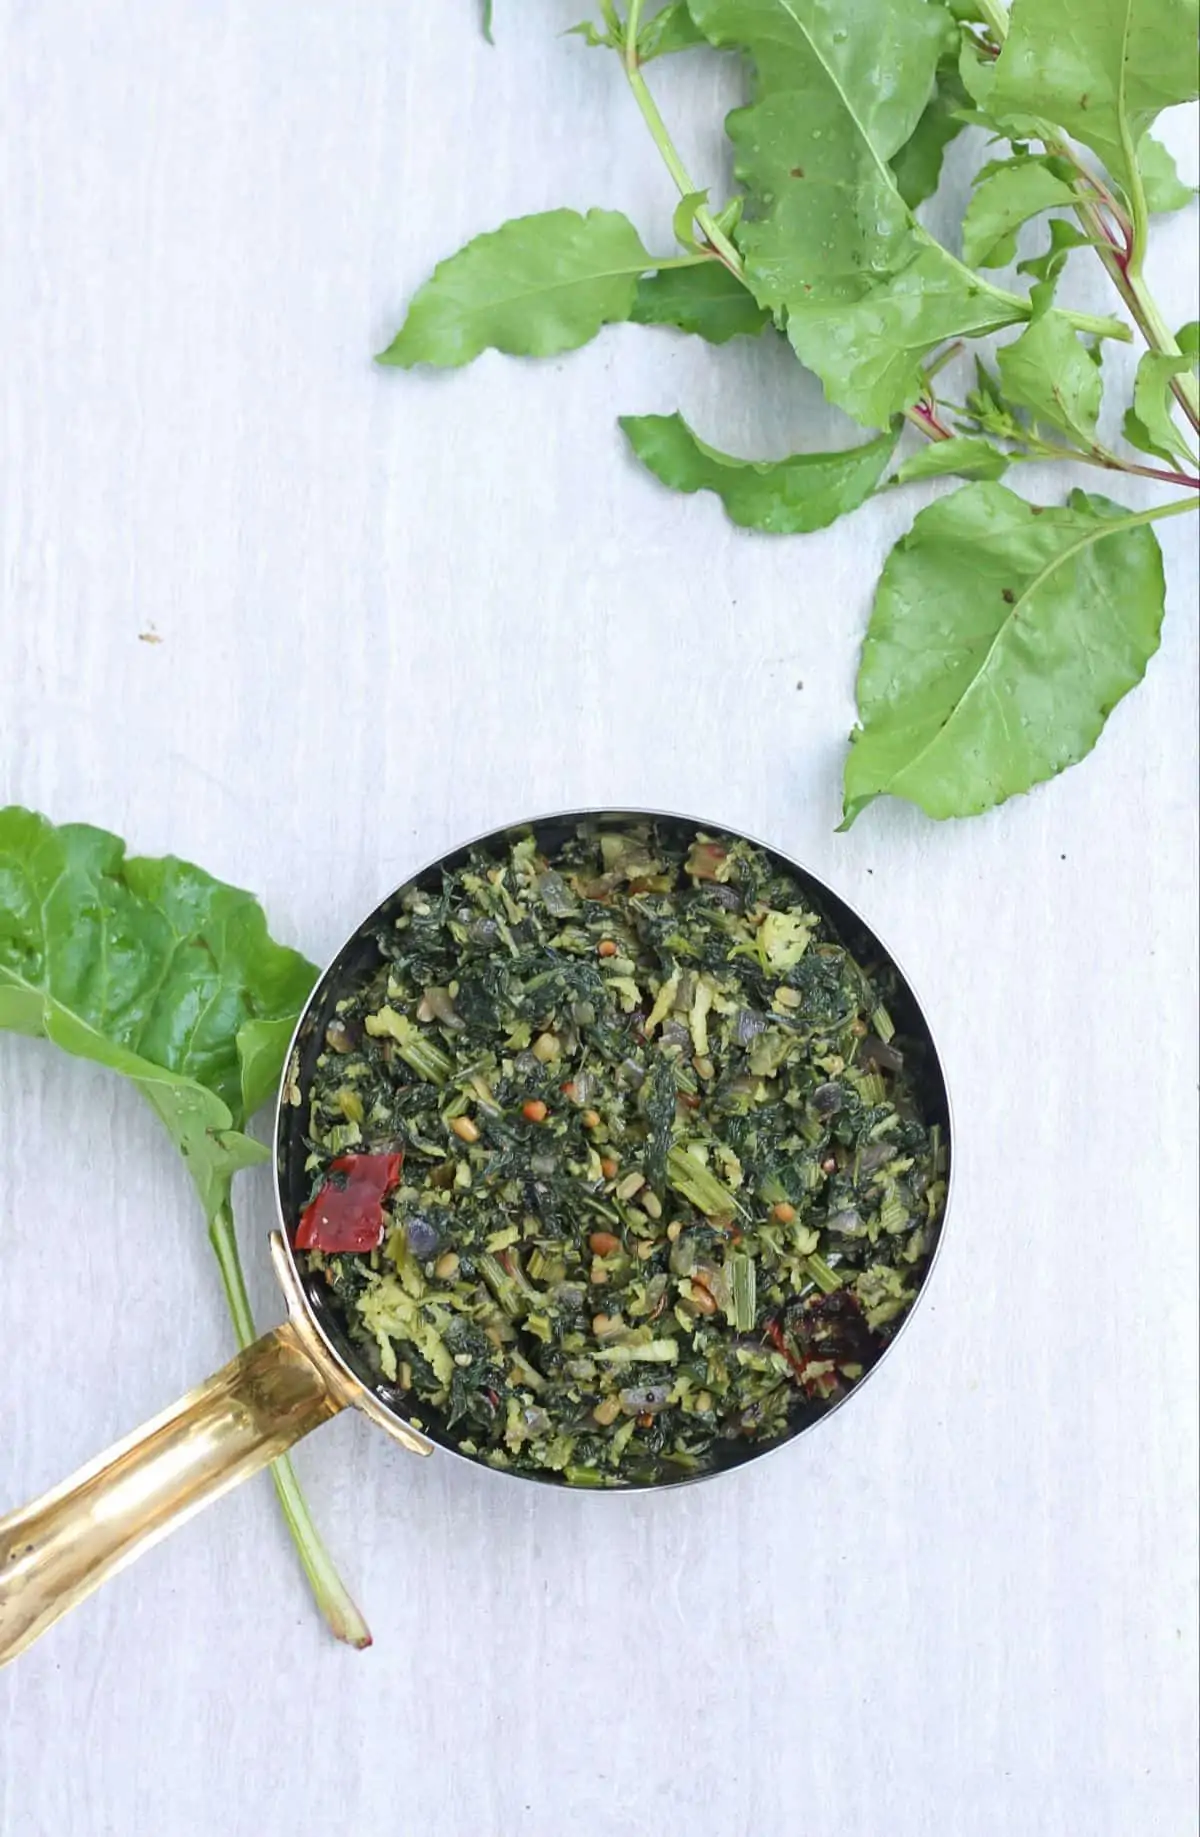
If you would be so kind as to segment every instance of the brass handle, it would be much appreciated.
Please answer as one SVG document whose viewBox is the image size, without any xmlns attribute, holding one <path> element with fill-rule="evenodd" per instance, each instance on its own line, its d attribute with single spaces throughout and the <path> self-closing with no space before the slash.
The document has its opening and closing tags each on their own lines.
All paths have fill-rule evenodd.
<svg viewBox="0 0 1200 1837">
<path fill-rule="evenodd" d="M 198 1388 L 36 1501 L 0 1520 L 0 1666 L 9 1661 L 107 1578 L 210 1502 L 271 1462 L 303 1436 L 340 1411 L 347 1399 L 306 1347 L 307 1337 L 294 1319 L 265 1335 Z"/>
</svg>

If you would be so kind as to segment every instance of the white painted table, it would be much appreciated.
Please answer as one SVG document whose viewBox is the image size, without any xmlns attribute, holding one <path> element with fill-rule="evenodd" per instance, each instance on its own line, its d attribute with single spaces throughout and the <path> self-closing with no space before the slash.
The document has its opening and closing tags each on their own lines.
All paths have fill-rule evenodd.
<svg viewBox="0 0 1200 1837">
<path fill-rule="evenodd" d="M 628 329 L 542 368 L 490 358 L 457 377 L 382 375 L 369 363 L 434 260 L 506 215 L 560 203 L 621 205 L 667 247 L 672 200 L 615 71 L 551 29 L 569 22 L 559 0 L 501 1 L 494 52 L 462 3 L 4 0 L 0 8 L 0 312 L 3 431 L 0 797 L 116 828 L 141 852 L 176 851 L 262 893 L 277 933 L 320 958 L 397 878 L 469 832 L 548 807 L 618 800 L 692 809 L 769 836 L 837 883 L 882 928 L 928 1001 L 957 1097 L 961 1187 L 936 1285 L 889 1369 L 818 1436 L 716 1485 L 622 1502 L 517 1488 L 445 1459 L 417 1462 L 350 1415 L 300 1449 L 298 1466 L 377 1637 L 364 1657 L 333 1646 L 312 1611 L 265 1480 L 256 1481 L 137 1564 L 0 1677 L 0 1830 L 4 1837 L 359 1837 L 761 1837 L 1184 1837 L 1195 1829 L 1195 531 L 1166 524 L 1170 609 L 1163 649 L 1085 767 L 982 822 L 936 827 L 902 806 L 876 806 L 845 839 L 832 834 L 857 650 L 879 562 L 921 499 L 906 492 L 803 544 L 735 533 L 711 498 L 671 499 L 624 457 L 615 414 L 683 407 L 707 434 L 749 452 L 845 440 L 811 382 L 767 349 L 710 350 Z M 26 1041 L 0 1040 L 0 1506 L 29 1497 L 173 1397 L 225 1357 L 230 1337 L 195 1203 L 152 1116 L 111 1077 Z M 1154 276 L 1173 319 L 1194 315 L 1194 214 L 1161 230 Z M 266 1173 L 242 1180 L 241 1225 L 262 1321 L 279 1315 L 265 1257 L 271 1193 Z M 673 114 L 696 77 L 681 65 L 657 79 Z M 712 176 L 719 151 L 705 140 L 687 151 Z M 1187 121 L 1173 135 L 1195 178 Z M 1078 293 L 1104 310 L 1102 276 Z"/>
</svg>

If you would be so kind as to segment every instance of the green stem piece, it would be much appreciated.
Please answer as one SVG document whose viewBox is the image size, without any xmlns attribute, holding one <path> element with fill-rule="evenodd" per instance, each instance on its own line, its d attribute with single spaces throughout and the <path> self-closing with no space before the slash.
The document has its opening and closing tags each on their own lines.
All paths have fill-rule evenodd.
<svg viewBox="0 0 1200 1837">
<path fill-rule="evenodd" d="M 1154 507 L 1128 516 L 1114 522 L 1114 528 L 1131 528 L 1200 509 L 1200 495 L 1174 500 L 1165 505 Z"/>
<path fill-rule="evenodd" d="M 1164 320 L 1140 273 L 1122 271 L 1118 260 L 1114 266 L 1106 259 L 1106 265 L 1127 302 L 1130 311 L 1151 349 L 1174 357 L 1181 354 L 1176 338 Z M 1194 431 L 1200 432 L 1200 385 L 1195 374 L 1189 368 L 1171 379 L 1171 386 Z M 1102 258 L 1108 251 L 1101 251 Z"/>
<path fill-rule="evenodd" d="M 1157 353 L 1180 356 L 1177 340 L 1164 319 L 1140 272 L 1135 270 L 1133 259 L 1114 243 L 1099 206 L 1089 201 L 1081 201 L 1076 208 L 1078 218 L 1095 246 L 1100 259 L 1149 348 Z M 1200 433 L 1200 387 L 1194 374 L 1189 369 L 1171 379 L 1171 388 L 1194 430 Z M 1044 142 L 1049 152 L 1070 156 L 1069 150 L 1052 138 Z"/>
<path fill-rule="evenodd" d="M 631 0 L 626 22 L 622 61 L 629 86 L 653 140 L 682 198 L 694 195 L 697 189 L 682 160 L 642 72 L 637 51 L 637 41 L 643 0 Z M 743 277 L 743 266 L 739 251 L 728 236 L 722 231 L 706 206 L 700 204 L 695 211 L 695 220 L 712 250 L 739 279 Z"/>
<path fill-rule="evenodd" d="M 700 251 L 696 253 L 672 258 L 654 258 L 652 272 L 692 268 L 709 264 L 720 258 L 708 251 Z"/>
<path fill-rule="evenodd" d="M 949 363 L 962 354 L 965 348 L 964 340 L 959 339 L 944 347 L 925 367 L 925 377 L 928 384 Z"/>
<path fill-rule="evenodd" d="M 1065 308 L 1058 308 L 1062 314 L 1077 330 L 1121 342 L 1127 343 L 1131 341 L 1128 328 L 1123 321 L 1107 316 L 1081 313 Z"/>
<path fill-rule="evenodd" d="M 905 418 L 925 436 L 933 441 L 944 441 L 954 437 L 952 430 L 946 427 L 937 416 L 936 407 L 927 401 L 921 401 L 904 410 Z"/>
<path fill-rule="evenodd" d="M 1200 490 L 1200 480 L 1180 470 L 1158 468 L 1127 460 L 1099 445 L 1089 450 L 1040 441 L 1030 448 L 1027 457 L 1033 460 L 1071 461 L 1179 486 L 1191 490 Z"/>
<path fill-rule="evenodd" d="M 271 1475 L 285 1520 L 320 1610 L 335 1637 L 361 1650 L 373 1643 L 369 1628 L 342 1581 L 315 1526 L 293 1467 L 288 1457 L 281 1457 L 271 1465 Z M 214 1214 L 209 1227 L 210 1242 L 217 1260 L 238 1345 L 244 1349 L 258 1337 L 247 1294 L 230 1206 L 226 1204 Z"/>
</svg>

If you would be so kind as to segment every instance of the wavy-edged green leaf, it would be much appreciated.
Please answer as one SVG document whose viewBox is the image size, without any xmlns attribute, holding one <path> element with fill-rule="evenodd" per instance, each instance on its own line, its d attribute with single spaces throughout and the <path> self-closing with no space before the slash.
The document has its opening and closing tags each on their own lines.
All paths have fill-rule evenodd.
<svg viewBox="0 0 1200 1837">
<path fill-rule="evenodd" d="M 580 37 L 588 48 L 597 48 L 618 50 L 622 42 L 611 27 L 600 28 L 593 20 L 583 20 L 565 29 L 564 36 Z"/>
<path fill-rule="evenodd" d="M 968 97 L 980 111 L 986 111 L 990 102 L 991 92 L 995 79 L 995 58 L 983 55 L 978 41 L 972 35 L 964 34 L 961 42 L 959 56 L 959 76 Z"/>
<path fill-rule="evenodd" d="M 87 825 L 55 826 L 37 814 L 15 806 L 0 810 L 0 1026 L 34 1036 L 126 1076 L 158 1115 L 184 1159 L 204 1208 L 239 1345 L 247 1346 L 256 1335 L 233 1229 L 230 1189 L 235 1173 L 268 1158 L 268 1151 L 241 1128 L 277 1084 L 291 1032 L 316 978 L 316 969 L 296 952 L 273 942 L 258 902 L 180 859 L 128 858 L 120 838 Z M 290 1463 L 282 1457 L 270 1469 L 283 1513 L 319 1606 L 336 1636 L 356 1646 L 370 1645 L 370 1633 L 323 1546 Z"/>
<path fill-rule="evenodd" d="M 945 14 L 924 0 L 689 0 L 694 19 L 714 45 L 743 49 L 754 62 L 753 102 L 729 115 L 726 126 L 735 150 L 735 170 L 752 198 L 738 237 L 759 299 L 775 307 L 806 297 L 838 298 L 862 293 L 875 277 L 890 274 L 910 258 L 915 226 L 888 163 L 911 138 L 933 93 L 936 66 L 944 45 Z"/>
<path fill-rule="evenodd" d="M 747 51 L 755 71 L 753 101 L 727 119 L 737 172 L 751 195 L 739 236 L 750 283 L 761 302 L 787 312 L 789 337 L 802 361 L 819 375 L 828 397 L 865 426 L 880 427 L 915 400 L 921 389 L 921 359 L 944 339 L 996 330 L 1029 316 L 1027 303 L 979 278 L 929 236 L 906 205 L 889 162 L 910 139 L 932 94 L 937 62 L 945 46 L 946 14 L 924 0 L 690 0 L 694 17 L 714 43 Z"/>
<path fill-rule="evenodd" d="M 264 1157 L 262 1146 L 239 1132 L 276 1083 L 290 1032 L 317 975 L 311 963 L 272 940 L 256 900 L 180 860 L 127 858 L 120 838 L 84 825 L 55 826 L 33 813 L 14 807 L 0 811 L 0 1026 L 43 1036 L 68 1051 L 112 1068 L 130 1078 L 159 1115 L 184 1156 L 210 1219 L 225 1202 L 234 1172 Z"/>
<path fill-rule="evenodd" d="M 1146 134 L 1138 146 L 1138 158 L 1147 208 L 1153 214 L 1166 214 L 1184 208 L 1197 197 L 1196 188 L 1185 183 L 1179 176 L 1175 162 L 1169 150 L 1152 135 Z"/>
<path fill-rule="evenodd" d="M 865 426 L 879 427 L 918 398 L 924 385 L 923 359 L 937 344 L 962 336 L 981 336 L 1028 317 L 1024 303 L 990 290 L 957 264 L 948 264 L 939 248 L 929 247 L 895 278 L 858 300 L 824 302 L 788 312 L 787 335 L 801 361 L 821 378 L 827 397 Z"/>
<path fill-rule="evenodd" d="M 928 443 L 904 459 L 889 482 L 899 484 L 939 477 L 954 476 L 972 479 L 999 479 L 1011 463 L 1008 455 L 982 436 L 966 435 Z"/>
<path fill-rule="evenodd" d="M 1054 297 L 1060 277 L 1072 252 L 1079 248 L 1103 246 L 1103 239 L 1087 236 L 1066 218 L 1054 218 L 1049 221 L 1049 247 L 1041 254 L 1017 263 L 1017 272 L 1033 276 L 1034 284 L 1030 290 L 1031 316 L 1037 318 L 1047 311 Z"/>
<path fill-rule="evenodd" d="M 1165 596 L 1159 543 L 1143 518 L 1103 499 L 1076 492 L 1066 508 L 1033 506 L 996 482 L 967 485 L 923 510 L 888 558 L 878 587 L 858 679 L 859 725 L 846 763 L 845 823 L 881 794 L 903 797 L 937 818 L 977 814 L 1056 775 L 1091 751 L 1113 706 L 1141 680 L 1158 644 Z"/>
<path fill-rule="evenodd" d="M 1072 251 L 1083 247 L 1096 246 L 1095 239 L 1088 237 L 1071 222 L 1065 219 L 1055 218 L 1048 223 L 1049 246 L 1042 254 L 1022 260 L 1018 265 L 1018 272 L 1033 276 L 1046 298 L 1051 293 Z M 1038 287 L 1031 292 L 1031 298 L 1036 300 Z"/>
<path fill-rule="evenodd" d="M 295 1028 L 295 1016 L 289 1012 L 281 1017 L 273 1019 L 257 1018 L 246 1022 L 239 1028 L 237 1039 L 240 1065 L 242 1110 L 245 1116 L 251 1116 L 273 1097 L 277 1089 L 288 1045 Z"/>
<path fill-rule="evenodd" d="M 998 378 L 993 376 L 982 359 L 975 356 L 976 388 L 967 394 L 966 407 L 971 420 L 980 432 L 1005 440 L 1015 441 L 1024 439 L 1026 430 L 1004 399 Z"/>
<path fill-rule="evenodd" d="M 1004 121 L 1012 114 L 1046 118 L 1094 151 L 1130 196 L 1140 185 L 1136 148 L 1160 111 L 1195 97 L 1197 93 L 1197 31 L 1200 20 L 1199 0 L 1013 0 L 1008 36 L 998 61 L 988 103 L 993 116 Z"/>
<path fill-rule="evenodd" d="M 896 186 L 911 211 L 935 193 L 939 184 L 946 149 L 964 129 L 970 100 L 959 74 L 957 37 L 952 55 L 943 57 L 937 66 L 935 90 L 909 139 L 890 160 Z"/>
<path fill-rule="evenodd" d="M 1190 321 L 1181 327 L 1176 335 L 1176 341 L 1182 354 L 1188 357 L 1194 362 L 1200 361 L 1200 321 Z"/>
<path fill-rule="evenodd" d="M 645 63 L 663 55 L 672 54 L 704 45 L 708 42 L 691 16 L 686 0 L 668 0 L 667 4 L 643 24 L 639 32 L 637 49 L 639 62 Z"/>
<path fill-rule="evenodd" d="M 1052 309 L 1033 321 L 1015 342 L 999 350 L 996 359 L 1006 399 L 1030 410 L 1036 419 L 1069 435 L 1089 447 L 1095 435 L 1101 405 L 1102 387 L 1099 355 L 1084 345 L 1067 319 Z"/>
<path fill-rule="evenodd" d="M 399 333 L 377 361 L 406 368 L 422 363 L 446 368 L 465 365 L 490 347 L 511 355 L 545 357 L 577 348 L 594 338 L 604 324 L 627 320 L 633 310 L 639 277 L 655 265 L 630 221 L 620 213 L 595 208 L 585 215 L 562 209 L 511 220 L 499 229 L 476 238 L 440 265 L 414 298 Z"/>
<path fill-rule="evenodd" d="M 739 193 L 734 195 L 714 217 L 715 224 L 724 234 L 732 238 L 741 222 L 745 206 L 745 196 Z"/>
<path fill-rule="evenodd" d="M 1171 386 L 1172 379 L 1192 367 L 1194 360 L 1186 354 L 1174 355 L 1146 352 L 1140 360 L 1135 380 L 1133 405 L 1125 414 L 1124 431 L 1126 440 L 1140 451 L 1173 462 L 1194 463 L 1193 450 L 1173 418 Z"/>
<path fill-rule="evenodd" d="M 1039 158 L 1020 158 L 995 165 L 976 187 L 965 214 L 963 226 L 963 259 L 970 267 L 1001 267 L 1009 264 L 1016 252 L 1016 231 L 1027 221 L 1049 209 L 1072 205 L 1076 195 L 1073 187 Z"/>
<path fill-rule="evenodd" d="M 690 250 L 698 252 L 700 248 L 695 235 L 695 221 L 697 213 L 708 203 L 708 190 L 704 189 L 688 193 L 681 197 L 673 215 L 673 232 L 677 241 Z"/>
<path fill-rule="evenodd" d="M 996 127 L 989 112 L 996 76 L 996 57 L 983 48 L 984 41 L 969 34 L 963 34 L 960 47 L 959 64 L 960 79 L 977 112 L 976 125 Z M 1011 111 L 1006 114 L 1002 138 L 1008 139 L 1014 143 L 1040 140 L 1039 122 L 1035 118 L 1021 116 Z"/>
<path fill-rule="evenodd" d="M 636 455 L 666 486 L 683 493 L 711 490 L 720 498 L 730 519 L 739 526 L 773 534 L 800 534 L 823 528 L 863 503 L 876 488 L 896 446 L 898 431 L 889 431 L 857 447 L 842 452 L 797 454 L 778 461 L 749 462 L 721 453 L 700 440 L 679 414 L 622 418 L 620 423 Z"/>
<path fill-rule="evenodd" d="M 638 324 L 673 327 L 720 345 L 737 336 L 758 336 L 771 322 L 771 313 L 759 305 L 745 285 L 721 262 L 714 261 L 693 267 L 663 270 L 640 281 L 631 319 Z"/>
</svg>

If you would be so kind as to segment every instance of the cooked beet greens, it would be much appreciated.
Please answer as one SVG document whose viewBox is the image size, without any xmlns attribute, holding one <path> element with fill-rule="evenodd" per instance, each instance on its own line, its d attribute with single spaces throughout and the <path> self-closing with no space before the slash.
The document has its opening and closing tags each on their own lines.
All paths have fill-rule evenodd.
<svg viewBox="0 0 1200 1837">
<path fill-rule="evenodd" d="M 710 1467 L 731 1444 L 768 1441 L 844 1394 L 876 1359 L 915 1296 L 933 1246 L 946 1185 L 939 1129 L 921 1114 L 888 1009 L 888 975 L 871 978 L 835 937 L 793 880 L 750 844 L 697 835 L 689 848 L 651 829 L 581 833 L 549 861 L 529 836 L 503 855 L 476 854 L 436 890 L 411 890 L 378 938 L 383 961 L 366 985 L 338 1004 L 309 1090 L 312 1190 L 301 1239 L 379 1374 L 486 1463 L 594 1486 L 675 1478 Z M 355 1181 L 368 1196 L 363 1251 L 344 1252 L 348 1189 Z"/>
</svg>

